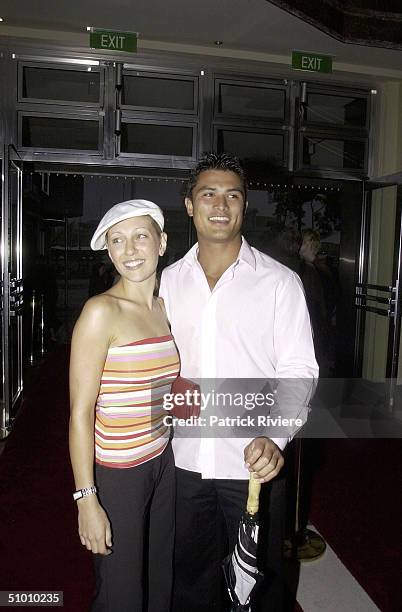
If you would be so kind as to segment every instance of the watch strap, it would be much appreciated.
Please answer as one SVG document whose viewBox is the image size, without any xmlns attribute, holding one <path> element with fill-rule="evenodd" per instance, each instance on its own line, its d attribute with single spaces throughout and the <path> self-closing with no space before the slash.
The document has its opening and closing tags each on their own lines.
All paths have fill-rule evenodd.
<svg viewBox="0 0 402 612">
<path fill-rule="evenodd" d="M 73 493 L 73 500 L 76 501 L 80 499 L 88 496 L 97 493 L 97 487 L 94 485 L 87 487 L 78 490 Z"/>
</svg>

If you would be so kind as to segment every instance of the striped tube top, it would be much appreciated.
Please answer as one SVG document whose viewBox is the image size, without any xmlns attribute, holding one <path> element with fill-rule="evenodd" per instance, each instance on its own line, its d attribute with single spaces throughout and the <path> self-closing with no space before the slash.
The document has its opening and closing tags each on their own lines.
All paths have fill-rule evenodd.
<svg viewBox="0 0 402 612">
<path fill-rule="evenodd" d="M 115 468 L 129 468 L 139 465 L 160 455 L 168 444 L 170 434 L 169 427 L 163 423 L 163 419 L 166 413 L 163 407 L 163 395 L 170 392 L 172 383 L 179 373 L 180 365 L 178 353 L 172 336 L 168 335 L 140 340 L 126 345 L 109 348 L 101 378 L 100 389 L 96 405 L 95 432 L 95 459 L 98 464 Z"/>
</svg>

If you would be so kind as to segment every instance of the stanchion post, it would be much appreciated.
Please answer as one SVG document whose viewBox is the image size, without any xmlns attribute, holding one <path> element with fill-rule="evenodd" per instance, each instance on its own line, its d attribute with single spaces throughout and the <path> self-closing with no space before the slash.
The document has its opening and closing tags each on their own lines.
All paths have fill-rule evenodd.
<svg viewBox="0 0 402 612">
<path fill-rule="evenodd" d="M 31 332 L 30 353 L 30 364 L 33 365 L 34 361 L 34 335 L 35 323 L 35 319 L 36 299 L 35 301 L 36 295 L 35 290 L 32 291 L 31 313 Z"/>
<path fill-rule="evenodd" d="M 45 353 L 45 349 L 44 332 L 44 296 L 42 292 L 41 297 L 41 310 L 40 331 L 40 353 L 42 357 Z"/>
<path fill-rule="evenodd" d="M 302 438 L 296 438 L 295 442 L 296 446 L 296 485 L 295 532 L 290 540 L 285 541 L 285 557 L 291 559 L 295 559 L 300 562 L 312 561 L 318 559 L 324 554 L 326 547 L 326 542 L 319 534 L 303 525 L 300 520 L 300 514 L 302 506 L 303 494 L 302 463 L 302 451 L 303 445 Z"/>
</svg>

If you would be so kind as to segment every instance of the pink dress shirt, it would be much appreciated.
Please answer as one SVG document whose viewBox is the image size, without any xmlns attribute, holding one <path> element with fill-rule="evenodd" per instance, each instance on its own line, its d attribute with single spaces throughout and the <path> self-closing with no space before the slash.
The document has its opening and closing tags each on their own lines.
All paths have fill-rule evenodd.
<svg viewBox="0 0 402 612">
<path fill-rule="evenodd" d="M 198 244 L 194 245 L 186 255 L 163 271 L 160 290 L 160 295 L 164 300 L 173 335 L 181 357 L 181 375 L 190 379 L 263 378 L 314 379 L 318 377 L 318 367 L 314 353 L 310 321 L 301 281 L 295 273 L 275 260 L 252 247 L 243 239 L 238 258 L 224 273 L 211 292 L 203 270 L 197 259 Z M 244 447 L 252 440 L 243 438 L 179 437 L 172 439 L 176 465 L 181 468 L 201 473 L 203 478 L 248 479 L 249 473 L 244 464 Z M 289 438 L 272 438 L 282 450 Z M 307 400 L 302 417 L 306 420 L 308 409 Z"/>
</svg>

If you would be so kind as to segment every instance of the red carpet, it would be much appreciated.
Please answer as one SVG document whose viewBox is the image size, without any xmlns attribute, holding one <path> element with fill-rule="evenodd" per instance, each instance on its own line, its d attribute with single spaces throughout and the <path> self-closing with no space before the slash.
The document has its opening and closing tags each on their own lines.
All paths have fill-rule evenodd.
<svg viewBox="0 0 402 612">
<path fill-rule="evenodd" d="M 48 360 L 29 389 L 13 431 L 0 458 L 0 590 L 60 590 L 64 592 L 64 612 L 87 612 L 94 587 L 91 556 L 79 543 L 76 526 L 76 509 L 71 498 L 73 483 L 68 456 L 67 433 L 68 419 L 67 348 L 59 348 Z M 401 499 L 401 442 L 393 440 L 331 440 L 315 442 L 321 447 L 322 460 L 315 474 L 310 518 L 347 567 L 383 612 L 394 612 L 402 610 L 400 583 Z"/>
<path fill-rule="evenodd" d="M 68 424 L 67 349 L 61 348 L 49 358 L 47 367 L 42 367 L 34 384 L 30 386 L 13 431 L 0 458 L 0 520 L 1 530 L 0 553 L 0 590 L 58 590 L 64 592 L 64 605 L 62 609 L 66 612 L 87 612 L 94 584 L 90 554 L 80 545 L 76 528 L 76 511 L 71 496 L 73 482 L 68 460 L 67 428 Z"/>
<path fill-rule="evenodd" d="M 91 555 L 80 543 L 77 532 L 76 509 L 71 496 L 74 485 L 68 455 L 68 357 L 69 347 L 59 347 L 40 369 L 34 383 L 30 385 L 12 433 L 0 458 L 0 591 L 19 590 L 64 591 L 64 612 L 88 612 L 94 588 L 94 580 Z M 302 612 L 300 607 L 296 605 L 295 612 Z"/>
<path fill-rule="evenodd" d="M 402 515 L 402 440 L 338 440 L 316 441 L 319 465 L 314 478 L 310 519 L 345 565 L 373 600 L 382 612 L 400 612 L 402 608 L 402 591 L 400 586 L 402 565 L 401 553 L 402 533 L 401 521 Z"/>
</svg>

